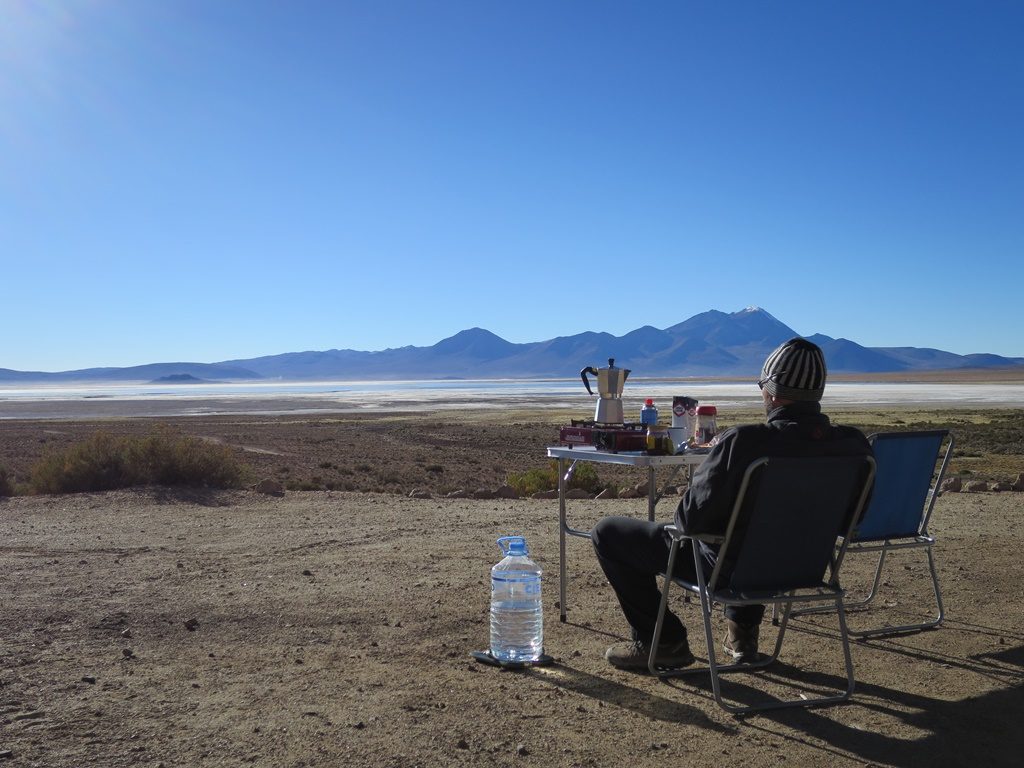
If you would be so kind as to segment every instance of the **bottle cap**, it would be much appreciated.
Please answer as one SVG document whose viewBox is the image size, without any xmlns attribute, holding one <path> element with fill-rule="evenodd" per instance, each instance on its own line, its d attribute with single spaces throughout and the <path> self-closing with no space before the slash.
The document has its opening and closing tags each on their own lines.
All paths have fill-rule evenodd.
<svg viewBox="0 0 1024 768">
<path fill-rule="evenodd" d="M 510 556 L 524 556 L 528 554 L 528 551 L 524 536 L 506 536 L 498 539 L 497 542 L 503 553 Z"/>
<path fill-rule="evenodd" d="M 653 399 L 651 398 L 649 398 L 645 400 L 645 404 L 649 406 L 653 405 Z"/>
<path fill-rule="evenodd" d="M 697 415 L 713 415 L 717 414 L 717 410 L 715 406 L 709 405 L 705 405 L 703 406 L 698 406 L 697 411 Z"/>
</svg>

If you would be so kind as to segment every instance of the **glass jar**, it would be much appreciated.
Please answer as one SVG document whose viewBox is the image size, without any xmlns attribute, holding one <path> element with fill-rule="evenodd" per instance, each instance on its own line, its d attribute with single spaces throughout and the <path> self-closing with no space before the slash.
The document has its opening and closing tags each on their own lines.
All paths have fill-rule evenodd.
<svg viewBox="0 0 1024 768">
<path fill-rule="evenodd" d="M 705 445 L 713 439 L 717 433 L 717 410 L 715 406 L 707 405 L 702 405 L 697 408 L 697 419 L 695 435 L 695 443 L 698 445 Z"/>
</svg>

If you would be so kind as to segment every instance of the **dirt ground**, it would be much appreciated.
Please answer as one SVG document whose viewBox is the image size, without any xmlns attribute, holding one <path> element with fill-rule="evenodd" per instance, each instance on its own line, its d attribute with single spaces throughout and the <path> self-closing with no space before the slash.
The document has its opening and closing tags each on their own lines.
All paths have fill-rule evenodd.
<svg viewBox="0 0 1024 768">
<path fill-rule="evenodd" d="M 1019 578 L 1020 494 L 950 494 L 940 498 L 933 525 L 948 617 L 940 630 L 858 643 L 853 650 L 858 687 L 851 705 L 734 719 L 714 704 L 706 676 L 667 682 L 610 668 L 601 656 L 627 629 L 585 540 L 569 539 L 569 622 L 557 621 L 557 511 L 554 501 L 427 499 L 348 492 L 289 492 L 279 498 L 246 491 L 186 492 L 150 489 L 55 497 L 18 497 L 0 500 L 0 594 L 0 763 L 13 766 L 499 766 L 744 765 L 964 765 L 983 757 L 986 766 L 1019 765 L 1024 739 L 1018 720 L 1024 698 L 1024 589 Z M 470 651 L 488 646 L 488 570 L 499 557 L 495 538 L 523 532 L 544 568 L 545 646 L 557 663 L 525 672 L 502 671 L 472 661 Z M 739 702 L 837 684 L 842 673 L 833 620 L 818 617 L 793 626 L 776 673 L 729 677 L 724 694 Z M 899 557 L 880 598 L 883 614 L 920 614 L 906 596 L 924 596 L 924 562 Z M 578 527 L 609 513 L 644 515 L 644 501 L 573 501 L 569 514 Z M 849 560 L 846 585 L 867 576 L 866 563 Z M 677 609 L 691 628 L 697 627 L 697 609 L 680 603 Z"/>
<path fill-rule="evenodd" d="M 557 502 L 549 500 L 445 499 L 452 488 L 496 487 L 511 472 L 544 466 L 543 449 L 558 434 L 555 424 L 505 414 L 506 421 L 420 417 L 203 416 L 172 422 L 190 434 L 234 446 L 259 476 L 332 485 L 339 490 L 293 491 L 272 497 L 249 491 L 181 491 L 154 489 L 0 499 L 0 765 L 23 766 L 499 766 L 744 765 L 963 765 L 983 757 L 987 766 L 1019 765 L 1024 736 L 1018 722 L 1024 698 L 1024 588 L 1020 579 L 1021 493 L 948 494 L 939 499 L 933 525 L 948 619 L 939 630 L 855 644 L 857 690 L 851 705 L 734 719 L 715 704 L 705 675 L 669 682 L 615 670 L 602 659 L 606 646 L 625 637 L 626 627 L 586 540 L 569 538 L 568 623 L 558 622 Z M 488 645 L 489 568 L 500 558 L 495 539 L 514 532 L 526 535 L 536 560 L 544 567 L 545 646 L 556 664 L 514 673 L 480 665 L 469 654 Z M 728 677 L 723 693 L 739 703 L 838 685 L 843 668 L 832 617 L 797 621 L 776 672 Z M 136 417 L 102 422 L 9 420 L 0 433 L 0 460 L 19 480 L 38 456 L 104 430 L 145 435 L 154 422 Z M 877 610 L 890 620 L 921 614 L 928 595 L 923 557 L 895 556 Z M 645 515 L 643 500 L 573 500 L 569 522 L 584 529 L 605 514 Z M 844 568 L 848 588 L 868 579 L 869 563 L 851 558 Z M 697 608 L 676 602 L 691 631 L 699 629 Z M 428 489 L 434 498 L 409 499 L 412 487 Z M 658 508 L 669 517 L 673 498 Z M 854 627 L 870 618 L 856 613 Z"/>
</svg>

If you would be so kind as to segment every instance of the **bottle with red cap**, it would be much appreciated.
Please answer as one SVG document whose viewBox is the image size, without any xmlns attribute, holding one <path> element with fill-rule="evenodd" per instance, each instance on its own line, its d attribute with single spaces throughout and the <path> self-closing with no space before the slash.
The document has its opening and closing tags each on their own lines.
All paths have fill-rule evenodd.
<svg viewBox="0 0 1024 768">
<path fill-rule="evenodd" d="M 640 420 L 642 425 L 656 425 L 658 421 L 658 412 L 651 398 L 647 398 L 642 408 L 640 414 Z"/>
</svg>

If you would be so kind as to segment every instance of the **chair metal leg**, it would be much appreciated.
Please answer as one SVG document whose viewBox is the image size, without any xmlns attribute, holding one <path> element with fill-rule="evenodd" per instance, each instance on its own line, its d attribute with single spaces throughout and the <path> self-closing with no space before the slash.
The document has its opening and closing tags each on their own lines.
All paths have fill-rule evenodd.
<svg viewBox="0 0 1024 768">
<path fill-rule="evenodd" d="M 855 601 L 845 601 L 846 608 L 859 608 L 868 606 L 876 596 L 880 585 L 883 568 L 888 549 L 884 545 L 881 549 L 870 590 L 866 596 Z M 817 606 L 794 610 L 791 616 L 800 616 L 830 612 L 835 609 L 826 606 Z M 778 624 L 777 611 L 777 604 L 773 607 L 772 620 L 773 624 Z M 852 630 L 850 634 L 857 634 Z"/>
<path fill-rule="evenodd" d="M 884 545 L 881 549 L 874 576 L 871 588 L 866 596 L 855 601 L 850 601 L 846 603 L 846 608 L 858 608 L 867 606 L 876 596 L 880 585 L 883 568 L 888 550 Z"/>
<path fill-rule="evenodd" d="M 779 658 L 790 616 L 794 613 L 791 602 L 777 601 L 785 603 L 772 655 L 756 663 L 722 665 L 718 663 L 712 624 L 713 603 L 708 592 L 700 562 L 698 548 L 694 546 L 694 553 L 703 628 L 708 652 L 707 666 L 672 669 L 658 668 L 655 663 L 656 651 L 659 645 L 668 604 L 668 596 L 672 579 L 666 575 L 648 661 L 648 671 L 659 678 L 678 677 L 706 671 L 710 674 L 714 700 L 726 711 L 736 715 L 783 708 L 820 706 L 845 702 L 851 698 L 855 685 L 853 663 L 849 640 L 849 635 L 842 595 L 836 595 L 834 610 L 838 616 L 847 684 L 846 690 L 839 694 L 809 699 L 804 698 L 778 701 L 746 706 L 738 706 L 728 703 L 721 694 L 721 675 L 739 672 L 753 672 L 774 663 Z M 680 543 L 674 539 L 670 550 L 666 574 L 672 574 Z"/>
<path fill-rule="evenodd" d="M 648 661 L 648 670 L 653 675 L 662 674 L 655 665 L 656 651 L 659 645 L 667 610 L 669 589 L 672 579 L 670 575 L 674 570 L 674 566 L 679 547 L 679 539 L 673 538 L 669 554 L 659 608 L 654 631 L 651 641 L 650 655 Z"/>
<path fill-rule="evenodd" d="M 853 636 L 859 638 L 919 631 L 936 627 L 940 625 L 944 618 L 944 609 L 932 548 L 932 546 L 925 547 L 937 611 L 937 615 L 931 620 L 919 623 L 899 625 L 890 625 L 863 630 L 850 629 L 849 633 Z M 862 601 L 850 605 L 861 605 L 866 601 Z"/>
<path fill-rule="evenodd" d="M 842 596 L 836 596 L 836 611 L 838 616 L 847 684 L 845 691 L 834 695 L 818 697 L 776 701 L 742 707 L 734 706 L 726 703 L 720 698 L 718 688 L 714 685 L 717 702 L 726 710 L 736 715 L 741 715 L 757 712 L 788 708 L 822 706 L 847 702 L 851 698 L 855 688 L 854 672 Z M 780 630 L 773 655 L 767 664 L 777 659 L 782 643 L 782 638 L 791 612 L 792 604 L 787 602 L 780 624 Z M 742 665 L 748 669 L 755 665 Z"/>
</svg>

